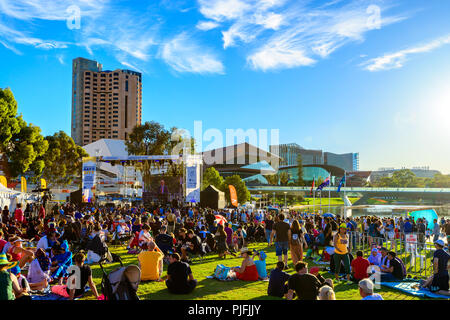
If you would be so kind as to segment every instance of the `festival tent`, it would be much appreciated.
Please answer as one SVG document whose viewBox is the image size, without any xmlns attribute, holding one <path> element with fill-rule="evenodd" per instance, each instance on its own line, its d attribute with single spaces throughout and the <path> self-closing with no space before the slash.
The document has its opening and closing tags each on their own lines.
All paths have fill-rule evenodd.
<svg viewBox="0 0 450 320">
<path fill-rule="evenodd" d="M 7 205 L 10 211 L 11 212 L 15 210 L 17 204 L 20 203 L 24 204 L 28 201 L 30 201 L 34 202 L 38 200 L 38 196 L 32 194 L 20 192 L 12 189 L 7 188 L 0 184 L 0 207 L 3 209 Z"/>
<path fill-rule="evenodd" d="M 225 193 L 210 185 L 202 191 L 200 193 L 200 206 L 202 207 L 206 207 L 214 209 L 223 209 L 225 206 Z"/>
<path fill-rule="evenodd" d="M 416 222 L 418 218 L 426 219 L 428 223 L 428 229 L 430 229 L 432 230 L 434 226 L 434 222 L 433 221 L 434 219 L 438 219 L 438 216 L 435 210 L 433 209 L 428 209 L 426 210 L 422 210 L 410 212 L 409 214 L 410 218 L 411 216 Z"/>
</svg>

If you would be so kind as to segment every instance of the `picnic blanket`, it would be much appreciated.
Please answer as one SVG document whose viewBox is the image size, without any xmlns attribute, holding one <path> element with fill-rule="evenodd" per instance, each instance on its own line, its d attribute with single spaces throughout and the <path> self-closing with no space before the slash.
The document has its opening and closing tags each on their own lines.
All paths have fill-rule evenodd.
<svg viewBox="0 0 450 320">
<path fill-rule="evenodd" d="M 44 301 L 62 301 L 69 300 L 69 299 L 59 295 L 53 293 L 49 290 L 46 289 L 43 294 L 35 294 L 31 295 L 31 299 L 33 300 L 40 301 L 46 300 Z M 90 289 L 87 285 L 87 287 L 85 287 L 85 293 L 91 290 Z M 77 300 L 84 296 L 82 294 L 82 296 L 75 298 L 75 300 Z"/>
<path fill-rule="evenodd" d="M 428 288 L 421 288 L 420 290 L 413 288 L 413 286 L 418 284 L 418 282 L 416 281 L 404 281 L 400 282 L 380 282 L 381 285 L 397 290 L 401 291 L 408 294 L 418 297 L 425 297 L 437 299 L 450 299 L 450 297 L 431 292 Z"/>
</svg>

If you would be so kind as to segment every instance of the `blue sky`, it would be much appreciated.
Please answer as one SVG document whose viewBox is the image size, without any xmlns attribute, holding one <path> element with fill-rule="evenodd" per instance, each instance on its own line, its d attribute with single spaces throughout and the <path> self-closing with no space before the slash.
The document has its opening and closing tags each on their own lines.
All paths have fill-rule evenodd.
<svg viewBox="0 0 450 320">
<path fill-rule="evenodd" d="M 203 121 L 203 130 L 218 129 L 225 135 L 225 129 L 280 129 L 280 143 L 295 142 L 306 148 L 320 149 L 337 153 L 360 152 L 360 169 L 369 171 L 380 167 L 427 166 L 450 174 L 450 18 L 450 1 L 432 0 L 428 1 L 406 0 L 393 1 L 295 0 L 152 0 L 147 1 L 77 0 L 0 0 L 0 87 L 11 87 L 19 104 L 19 110 L 27 121 L 40 126 L 46 136 L 62 129 L 70 134 L 71 60 L 80 56 L 96 60 L 103 64 L 105 70 L 132 69 L 143 72 L 143 121 L 155 120 L 169 127 L 174 126 L 192 131 L 194 120 Z M 79 8 L 80 19 L 74 19 Z"/>
</svg>

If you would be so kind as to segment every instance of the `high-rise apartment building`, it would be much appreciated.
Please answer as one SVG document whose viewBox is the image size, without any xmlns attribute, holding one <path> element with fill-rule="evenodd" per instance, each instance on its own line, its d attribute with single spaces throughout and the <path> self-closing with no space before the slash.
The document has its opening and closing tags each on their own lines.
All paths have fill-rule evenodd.
<svg viewBox="0 0 450 320">
<path fill-rule="evenodd" d="M 72 92 L 72 118 L 71 135 L 76 144 L 83 146 L 101 139 L 116 139 L 127 140 L 130 133 L 135 126 L 140 124 L 142 119 L 142 75 L 138 72 L 127 70 L 102 71 L 102 65 L 95 61 L 76 57 L 73 61 Z"/>
</svg>

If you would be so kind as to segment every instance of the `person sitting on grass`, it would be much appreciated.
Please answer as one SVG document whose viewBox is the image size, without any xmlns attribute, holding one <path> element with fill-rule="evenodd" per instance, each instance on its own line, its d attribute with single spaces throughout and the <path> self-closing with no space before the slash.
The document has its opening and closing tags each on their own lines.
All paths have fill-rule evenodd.
<svg viewBox="0 0 450 320">
<path fill-rule="evenodd" d="M 296 273 L 289 278 L 288 283 L 288 289 L 287 300 L 292 300 L 295 293 L 299 300 L 317 300 L 319 289 L 323 286 L 327 284 L 324 278 L 317 272 L 317 276 L 312 274 L 308 272 L 308 264 L 304 262 L 300 261 L 295 266 Z"/>
<path fill-rule="evenodd" d="M 328 286 L 329 285 L 325 285 L 319 289 L 318 300 L 336 300 L 335 293 L 332 287 Z"/>
<path fill-rule="evenodd" d="M 142 244 L 143 251 L 138 255 L 139 265 L 141 272 L 141 280 L 144 281 L 150 280 L 153 281 L 162 281 L 161 277 L 163 270 L 163 260 L 164 254 L 152 240 L 151 242 Z"/>
<path fill-rule="evenodd" d="M 286 283 L 289 279 L 290 275 L 284 271 L 283 271 L 285 267 L 284 262 L 280 261 L 276 264 L 276 268 L 272 270 L 270 274 L 268 287 L 268 291 L 267 291 L 269 296 L 273 296 L 281 298 L 283 297 L 287 297 L 288 290 L 288 286 Z"/>
<path fill-rule="evenodd" d="M 142 245 L 145 243 L 147 243 L 147 244 L 152 241 L 153 241 L 153 238 L 150 232 L 151 227 L 147 224 L 144 224 L 139 234 L 139 245 L 142 249 Z"/>
<path fill-rule="evenodd" d="M 68 267 L 72 265 L 72 254 L 70 251 L 66 252 L 65 248 L 58 244 L 55 244 L 52 249 L 52 255 L 53 253 L 52 261 L 50 269 L 51 273 L 52 280 L 62 280 L 62 279 L 66 273 Z"/>
<path fill-rule="evenodd" d="M 370 265 L 382 266 L 381 265 L 381 261 L 382 257 L 381 253 L 379 253 L 377 248 L 373 248 L 370 255 L 367 260 L 369 261 Z"/>
<path fill-rule="evenodd" d="M 381 266 L 381 276 L 380 280 L 383 282 L 395 282 L 403 280 L 405 276 L 402 265 L 402 262 L 396 257 L 396 253 L 391 251 L 387 253 L 387 255 L 389 263 L 389 267 L 388 268 L 385 264 Z"/>
<path fill-rule="evenodd" d="M 374 293 L 374 283 L 369 279 L 364 279 L 360 281 L 359 280 L 358 287 L 359 285 L 359 290 L 360 296 L 363 298 L 360 300 L 384 300 L 380 294 L 376 293 Z"/>
<path fill-rule="evenodd" d="M 17 261 L 19 262 L 18 267 L 21 268 L 27 263 L 32 261 L 34 258 L 34 251 L 25 249 L 22 247 L 22 243 L 26 240 L 23 240 L 17 237 L 13 237 L 9 242 L 13 245 L 8 249 L 8 253 L 11 255 L 12 261 Z"/>
<path fill-rule="evenodd" d="M 167 276 L 166 285 L 170 293 L 175 294 L 188 294 L 192 292 L 195 288 L 197 284 L 197 280 L 195 280 L 190 267 L 186 262 L 181 262 L 180 257 L 178 253 L 174 253 L 169 256 L 169 261 L 170 263 L 167 270 Z"/>
<path fill-rule="evenodd" d="M 357 258 L 353 260 L 351 264 L 352 270 L 352 279 L 353 281 L 358 282 L 363 279 L 368 278 L 367 270 L 370 265 L 370 263 L 367 259 L 363 258 L 363 252 L 361 251 L 357 251 L 356 254 Z"/>
<path fill-rule="evenodd" d="M 69 277 L 66 285 L 56 285 L 51 287 L 52 293 L 62 296 L 71 300 L 80 297 L 84 294 L 86 285 L 88 284 L 97 300 L 99 296 L 96 287 L 93 281 L 91 268 L 87 265 L 84 264 L 86 257 L 83 251 L 79 251 L 73 258 L 74 263 L 79 269 L 79 273 L 74 273 L 79 275 L 81 278 L 77 279 L 73 276 Z M 76 287 L 77 283 L 80 284 L 78 288 Z"/>
<path fill-rule="evenodd" d="M 435 244 L 436 250 L 433 255 L 433 275 L 426 280 L 422 283 L 421 287 L 430 289 L 430 291 L 438 294 L 450 296 L 449 285 L 449 275 L 448 271 L 449 267 L 448 261 L 449 263 L 450 256 L 447 252 L 443 250 L 444 246 L 445 246 L 443 240 L 438 240 L 434 242 Z"/>
<path fill-rule="evenodd" d="M 245 247 L 241 249 L 241 255 L 244 259 L 242 262 L 241 267 L 236 267 L 231 269 L 236 273 L 236 279 L 244 281 L 257 281 L 259 277 L 259 275 L 255 264 L 251 256 L 252 252 L 251 250 Z"/>
<path fill-rule="evenodd" d="M 266 261 L 267 255 L 264 251 L 260 250 L 262 251 L 254 251 L 252 259 L 253 259 L 257 269 L 258 273 L 260 279 L 263 280 L 267 279 L 267 272 Z M 254 260 L 255 258 L 256 257 L 260 258 L 258 260 Z"/>
<path fill-rule="evenodd" d="M 18 261 L 10 262 L 6 254 L 2 253 L 0 256 L 0 301 L 5 300 L 24 300 L 29 298 L 26 288 L 21 288 L 18 281 L 17 277 L 13 273 L 8 271 L 13 268 L 18 264 Z"/>
<path fill-rule="evenodd" d="M 199 236 L 195 234 L 193 230 L 189 229 L 187 233 L 187 235 L 188 239 L 186 244 L 187 244 L 186 252 L 189 254 L 194 255 L 199 255 L 197 254 L 203 255 L 204 251 L 202 246 L 202 242 Z"/>
<path fill-rule="evenodd" d="M 51 261 L 44 250 L 41 248 L 36 250 L 35 254 L 35 258 L 30 264 L 27 276 L 27 280 L 29 283 L 31 289 L 39 291 L 45 289 L 50 281 L 51 281 L 50 272 Z"/>
</svg>

